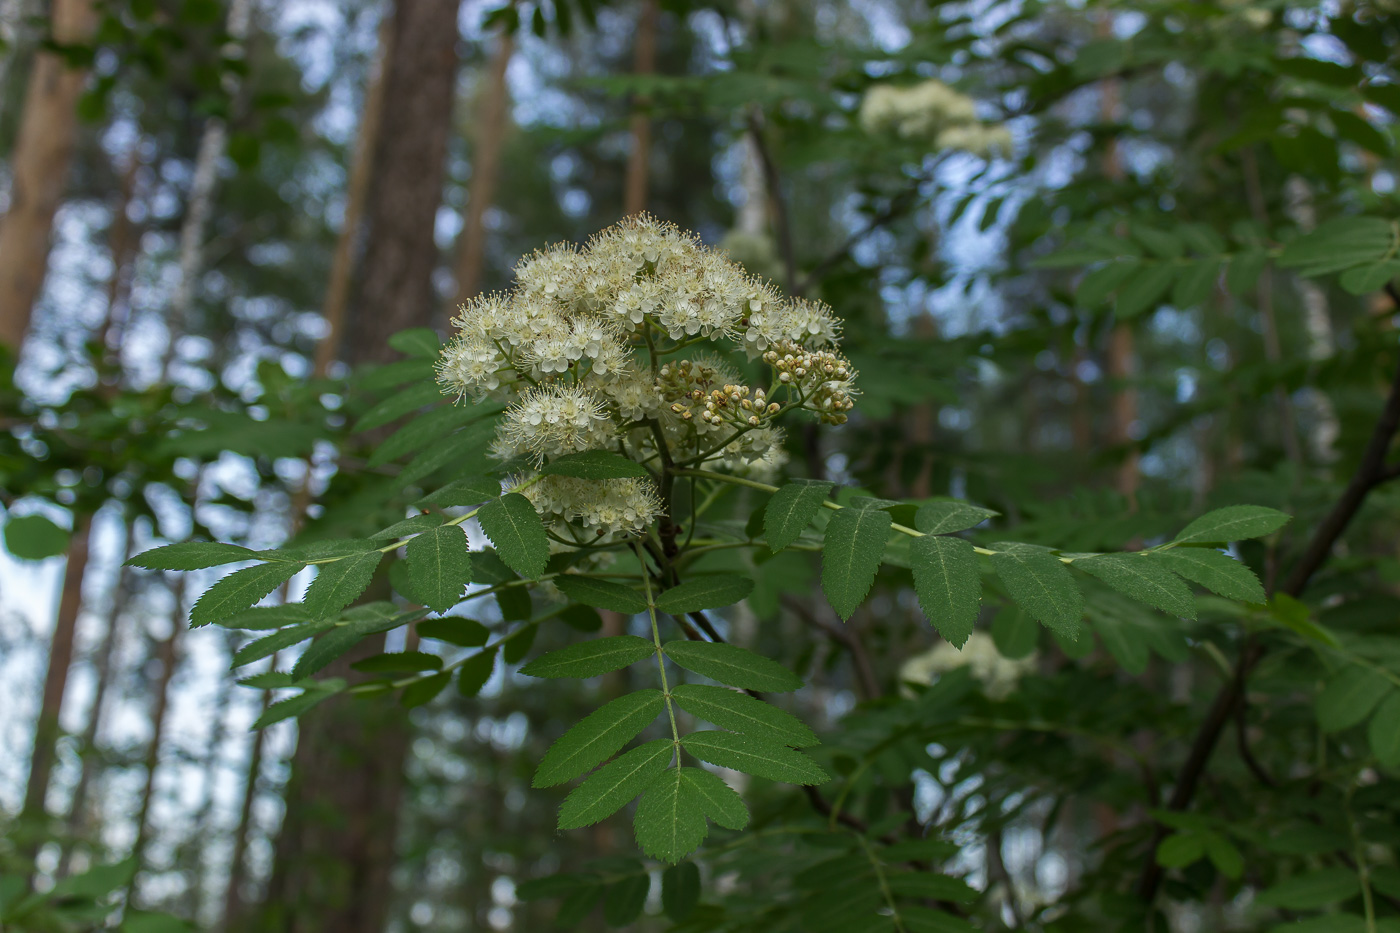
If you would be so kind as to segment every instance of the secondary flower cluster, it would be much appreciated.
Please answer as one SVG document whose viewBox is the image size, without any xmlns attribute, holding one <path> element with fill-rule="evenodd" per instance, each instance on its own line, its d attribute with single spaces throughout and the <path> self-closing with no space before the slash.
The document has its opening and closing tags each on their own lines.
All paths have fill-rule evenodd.
<svg viewBox="0 0 1400 933">
<path fill-rule="evenodd" d="M 783 434 L 772 422 L 786 410 L 806 410 L 831 423 L 842 423 L 853 404 L 855 370 L 836 350 L 840 324 L 825 304 L 782 296 L 774 287 L 673 226 L 640 214 L 599 233 L 585 246 L 559 245 L 533 254 L 518 264 L 514 289 L 472 300 L 453 320 L 459 331 L 437 361 L 438 380 L 446 394 L 509 402 L 492 447 L 496 457 L 539 466 L 560 455 L 598 449 L 620 452 L 658 472 L 666 462 L 740 470 L 771 470 L 783 462 Z M 521 489 L 542 515 L 597 535 L 639 532 L 665 509 L 649 480 L 578 480 L 552 476 Z M 742 348 L 749 361 L 766 363 L 770 385 L 751 385 L 722 353 Z M 556 535 L 571 541 L 569 529 L 555 528 Z"/>
<path fill-rule="evenodd" d="M 912 86 L 877 84 L 870 87 L 863 98 L 859 113 L 860 126 L 869 134 L 892 132 L 904 139 L 930 141 L 936 150 L 964 150 L 985 159 L 995 152 L 1010 154 L 1013 143 L 1009 132 L 1003 125 L 983 123 L 976 118 L 974 100 L 939 81 L 930 79 Z"/>
</svg>

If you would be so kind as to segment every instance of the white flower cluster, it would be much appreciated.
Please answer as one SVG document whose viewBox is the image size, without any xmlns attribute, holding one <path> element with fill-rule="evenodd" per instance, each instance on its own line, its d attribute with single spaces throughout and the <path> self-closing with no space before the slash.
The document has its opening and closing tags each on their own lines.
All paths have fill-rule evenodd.
<svg viewBox="0 0 1400 933">
<path fill-rule="evenodd" d="M 1012 137 L 1003 125 L 983 123 L 976 118 L 974 100 L 939 81 L 930 79 L 912 86 L 877 84 L 870 87 L 863 98 L 859 113 L 860 126 L 869 134 L 892 132 L 904 139 L 930 141 L 936 150 L 963 150 L 985 159 L 995 153 L 1008 154 L 1012 151 Z"/>
<path fill-rule="evenodd" d="M 854 368 L 836 352 L 840 324 L 826 304 L 783 297 L 774 287 L 673 226 L 641 214 L 599 233 L 583 248 L 563 244 L 528 256 L 516 268 L 517 285 L 509 292 L 480 297 L 463 306 L 454 321 L 459 331 L 437 361 L 438 382 L 448 394 L 509 402 L 492 449 L 503 460 L 523 458 L 537 466 L 556 456 L 597 449 L 619 452 L 656 470 L 663 461 L 765 472 L 782 464 L 783 434 L 772 422 L 785 411 L 801 408 L 831 423 L 843 422 L 852 404 Z M 541 514 L 599 535 L 641 531 L 665 508 L 647 480 L 584 481 L 551 476 L 526 487 L 527 475 L 520 485 Z M 749 360 L 767 363 L 770 386 L 750 386 L 723 356 L 689 347 L 700 342 L 720 351 L 742 348 Z"/>
<path fill-rule="evenodd" d="M 996 700 L 1004 699 L 1011 694 L 1022 676 L 1035 670 L 1036 663 L 1034 656 L 1016 660 L 1006 658 L 997 650 L 993 638 L 984 632 L 977 631 L 972 633 L 961 650 L 944 641 L 933 649 L 909 659 L 901 666 L 900 681 L 919 684 L 931 684 L 937 675 L 966 666 L 974 678 L 982 683 L 984 693 L 990 698 Z"/>
</svg>

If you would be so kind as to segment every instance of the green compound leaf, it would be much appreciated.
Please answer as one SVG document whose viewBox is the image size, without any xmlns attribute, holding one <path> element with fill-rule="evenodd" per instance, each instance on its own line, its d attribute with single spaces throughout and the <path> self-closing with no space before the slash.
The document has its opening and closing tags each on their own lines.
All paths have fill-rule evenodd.
<svg viewBox="0 0 1400 933">
<path fill-rule="evenodd" d="M 548 750 L 539 765 L 532 782 L 533 787 L 554 786 L 577 777 L 611 756 L 657 717 L 664 707 L 664 698 L 659 690 L 647 689 L 623 696 L 604 705 L 564 733 Z"/>
<path fill-rule="evenodd" d="M 701 879 L 699 870 L 694 862 L 682 862 L 666 869 L 662 877 L 662 908 L 667 917 L 678 924 L 690 917 L 698 903 L 701 891 Z"/>
<path fill-rule="evenodd" d="M 334 626 L 331 620 L 312 620 L 287 627 L 256 640 L 240 648 L 232 658 L 231 667 L 235 668 L 249 664 L 310 638 Z"/>
<path fill-rule="evenodd" d="M 915 522 L 916 528 L 928 535 L 942 535 L 970 529 L 990 518 L 997 516 L 1001 513 L 958 500 L 940 500 L 921 505 L 916 513 Z"/>
<path fill-rule="evenodd" d="M 519 493 L 509 493 L 482 506 L 477 516 L 483 530 L 490 539 L 500 557 L 510 568 L 523 577 L 533 579 L 543 574 L 549 557 L 549 542 L 543 525 L 531 502 Z"/>
<path fill-rule="evenodd" d="M 754 585 L 752 580 L 734 575 L 718 575 L 698 578 L 683 583 L 658 595 L 655 600 L 656 609 L 675 615 L 730 606 L 744 599 L 752 592 Z"/>
<path fill-rule="evenodd" d="M 672 768 L 655 777 L 641 798 L 634 819 L 634 831 L 637 843 L 646 855 L 668 863 L 676 863 L 700 846 L 708 832 L 702 800 L 692 784 L 685 780 L 679 768 Z"/>
<path fill-rule="evenodd" d="M 413 589 L 429 608 L 442 613 L 449 610 L 463 598 L 466 587 L 472 578 L 472 566 L 466 532 L 458 525 L 444 525 L 426 531 L 411 540 L 406 547 L 405 553 Z"/>
<path fill-rule="evenodd" d="M 1194 597 L 1184 582 L 1169 570 L 1142 554 L 1105 554 L 1076 560 L 1074 566 L 1099 579 L 1126 596 L 1173 615 L 1194 620 L 1197 616 Z"/>
<path fill-rule="evenodd" d="M 188 571 L 207 568 L 235 562 L 260 559 L 257 552 L 240 546 L 215 542 L 185 542 L 160 547 L 146 551 L 127 560 L 124 565 L 154 570 Z M 11 520 L 11 526 L 20 520 Z"/>
<path fill-rule="evenodd" d="M 1270 534 L 1282 527 L 1291 520 L 1291 516 L 1277 510 L 1260 506 L 1240 505 L 1222 508 L 1208 513 L 1191 522 L 1174 540 L 1173 544 L 1215 544 L 1255 538 Z"/>
<path fill-rule="evenodd" d="M 380 427 L 428 405 L 441 403 L 444 399 L 441 389 L 435 382 L 427 381 L 412 385 L 388 397 L 371 407 L 355 424 L 352 430 L 356 433 Z"/>
<path fill-rule="evenodd" d="M 687 752 L 706 762 L 756 776 L 792 784 L 811 785 L 824 783 L 830 779 L 828 774 L 803 754 L 787 747 L 747 735 L 721 731 L 701 731 L 682 738 L 682 745 Z"/>
<path fill-rule="evenodd" d="M 683 684 L 672 689 L 673 697 L 682 709 L 701 719 L 728 730 L 749 734 L 794 747 L 803 747 L 820 744 L 813 732 L 795 716 L 755 698 L 723 687 L 693 684 Z"/>
<path fill-rule="evenodd" d="M 499 648 L 492 646 L 469 658 L 460 665 L 458 676 L 458 690 L 462 697 L 476 697 L 491 678 Z"/>
<path fill-rule="evenodd" d="M 601 768 L 570 793 L 560 808 L 558 826 L 560 830 L 574 829 L 592 825 L 608 817 L 639 795 L 671 761 L 675 750 L 673 740 L 658 739 L 632 749 Z"/>
<path fill-rule="evenodd" d="M 646 477 L 648 473 L 645 467 L 615 452 L 603 450 L 587 450 L 577 453 L 557 457 L 539 471 L 543 475 L 557 475 L 592 480 L 599 480 L 638 477 Z"/>
<path fill-rule="evenodd" d="M 650 640 L 628 635 L 599 638 L 576 644 L 545 654 L 521 668 L 520 673 L 540 678 L 557 678 L 561 677 L 588 678 L 624 668 L 654 653 L 655 648 Z"/>
<path fill-rule="evenodd" d="M 803 682 L 794 674 L 776 662 L 733 645 L 707 642 L 673 641 L 663 647 L 665 654 L 681 667 L 731 686 L 767 692 L 784 692 L 799 689 Z"/>
<path fill-rule="evenodd" d="M 942 636 L 954 646 L 961 648 L 971 634 L 980 610 L 981 580 L 973 545 L 963 539 L 928 535 L 912 540 L 910 547 L 910 560 L 918 599 L 922 610 Z"/>
<path fill-rule="evenodd" d="M 1012 599 L 1035 619 L 1053 630 L 1075 632 L 1083 614 L 1083 596 L 1070 574 L 1060 561 L 1046 549 L 1021 543 L 1007 542 L 993 545 L 997 552 L 991 558 L 993 565 Z"/>
<path fill-rule="evenodd" d="M 807 480 L 794 480 L 781 487 L 769 499 L 763 512 L 763 522 L 766 540 L 771 550 L 776 552 L 786 547 L 796 540 L 808 526 L 832 488 L 832 483 Z"/>
<path fill-rule="evenodd" d="M 374 451 L 367 461 L 367 466 L 372 468 L 381 466 L 436 443 L 456 429 L 479 419 L 482 413 L 472 409 L 448 404 L 444 402 L 441 406 L 425 412 L 409 421 L 383 441 Z"/>
<path fill-rule="evenodd" d="M 1223 597 L 1258 605 L 1265 604 L 1267 597 L 1256 575 L 1247 565 L 1222 552 L 1207 547 L 1181 547 L 1153 553 L 1152 558 L 1180 576 L 1192 581 Z"/>
<path fill-rule="evenodd" d="M 553 581 L 571 601 L 596 608 L 631 614 L 646 612 L 647 606 L 645 598 L 634 590 L 617 583 L 574 574 L 563 574 Z"/>
<path fill-rule="evenodd" d="M 317 618 L 333 617 L 362 594 L 368 586 L 383 556 L 381 552 L 376 550 L 318 565 L 317 575 L 309 587 L 303 601 L 311 616 Z"/>
<path fill-rule="evenodd" d="M 687 767 L 679 769 L 682 781 L 691 785 L 694 795 L 698 797 L 705 815 L 724 828 L 741 831 L 749 822 L 749 812 L 741 796 L 717 775 L 699 768 Z"/>
<path fill-rule="evenodd" d="M 881 562 L 892 522 L 889 513 L 879 509 L 845 508 L 833 515 L 826 529 L 822 560 L 822 587 L 831 605 L 843 620 L 848 620 L 869 592 Z"/>
<path fill-rule="evenodd" d="M 261 564 L 235 571 L 217 582 L 199 598 L 190 612 L 190 625 L 196 627 L 227 619 L 251 607 L 306 566 L 292 561 Z"/>
<path fill-rule="evenodd" d="M 1353 665 L 1344 668 L 1332 676 L 1316 700 L 1316 712 L 1319 728 L 1328 733 L 1344 730 L 1361 723 L 1393 688 L 1391 681 L 1378 671 Z"/>
</svg>

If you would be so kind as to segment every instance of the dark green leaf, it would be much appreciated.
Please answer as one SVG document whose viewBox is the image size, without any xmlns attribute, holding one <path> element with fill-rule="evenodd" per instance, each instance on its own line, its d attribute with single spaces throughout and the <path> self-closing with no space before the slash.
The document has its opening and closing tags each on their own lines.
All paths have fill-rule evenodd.
<svg viewBox="0 0 1400 933">
<path fill-rule="evenodd" d="M 435 619 L 425 620 L 417 624 L 416 631 L 420 637 L 438 640 L 461 647 L 477 647 L 485 644 L 489 637 L 489 631 L 485 626 L 474 620 L 453 616 L 448 616 Z"/>
<path fill-rule="evenodd" d="M 255 731 L 286 719 L 298 716 L 332 696 L 333 692 L 321 689 L 309 689 L 300 694 L 277 702 L 268 707 L 258 718 L 250 728 Z"/>
<path fill-rule="evenodd" d="M 501 644 L 502 659 L 509 664 L 514 664 L 521 660 L 529 651 L 532 646 L 538 631 L 538 625 L 527 625 L 519 628 L 504 640 Z"/>
<path fill-rule="evenodd" d="M 824 783 L 830 779 L 829 775 L 802 753 L 776 743 L 742 734 L 720 731 L 702 731 L 683 737 L 682 744 L 687 752 L 706 762 L 756 776 L 792 784 L 811 785 Z"/>
<path fill-rule="evenodd" d="M 655 719 L 665 706 L 663 696 L 659 690 L 649 689 L 635 692 L 611 701 L 586 717 L 562 735 L 548 750 L 539 765 L 532 782 L 534 787 L 547 787 L 566 782 L 587 771 L 612 755 Z"/>
<path fill-rule="evenodd" d="M 1120 319 L 1129 319 L 1155 307 L 1159 300 L 1169 290 L 1176 273 L 1175 267 L 1165 263 L 1144 264 L 1141 272 L 1130 279 L 1118 290 L 1115 306 L 1115 312 Z"/>
<path fill-rule="evenodd" d="M 371 430 L 382 426 L 429 405 L 441 403 L 445 401 L 441 388 L 434 382 L 426 381 L 416 383 L 381 401 L 368 410 L 355 424 L 352 430 L 356 432 Z"/>
<path fill-rule="evenodd" d="M 387 338 L 390 347 L 409 356 L 428 358 L 436 357 L 441 351 L 441 344 L 437 333 L 430 328 L 422 327 L 400 331 Z"/>
<path fill-rule="evenodd" d="M 1311 872 L 1283 880 L 1256 896 L 1256 903 L 1265 906 L 1277 907 L 1292 910 L 1307 910 L 1316 909 L 1357 896 L 1361 890 L 1355 871 L 1345 868 L 1331 868 Z"/>
<path fill-rule="evenodd" d="M 689 767 L 680 769 L 682 781 L 690 785 L 706 816 L 722 827 L 734 830 L 742 830 L 749 822 L 749 812 L 741 796 L 718 776 L 703 769 Z"/>
<path fill-rule="evenodd" d="M 415 681 L 405 687 L 400 699 L 400 705 L 407 709 L 415 708 L 426 704 L 435 698 L 447 685 L 451 678 L 451 671 L 445 671 Z"/>
<path fill-rule="evenodd" d="M 629 635 L 599 638 L 576 644 L 545 654 L 521 668 L 520 673 L 530 676 L 545 678 L 571 677 L 576 678 L 588 678 L 621 669 L 653 654 L 655 645 L 649 640 Z"/>
<path fill-rule="evenodd" d="M 928 534 L 910 543 L 910 560 L 917 595 L 922 610 L 944 638 L 957 647 L 962 647 L 970 635 L 980 610 L 981 580 L 973 545 L 962 539 Z"/>
<path fill-rule="evenodd" d="M 1168 569 L 1143 554 L 1105 554 L 1075 560 L 1074 567 L 1092 575 L 1128 597 L 1173 615 L 1194 620 L 1197 616 L 1194 597 L 1183 581 Z"/>
<path fill-rule="evenodd" d="M 753 589 L 753 582 L 746 578 L 731 575 L 696 577 L 657 595 L 655 601 L 658 610 L 676 615 L 730 606 L 746 598 Z"/>
<path fill-rule="evenodd" d="M 563 574 L 553 581 L 570 600 L 588 606 L 630 614 L 645 612 L 648 606 L 643 596 L 632 589 L 614 582 L 573 574 Z"/>
<path fill-rule="evenodd" d="M 420 508 L 435 505 L 442 508 L 461 506 L 476 506 L 499 496 L 501 492 L 501 485 L 499 480 L 493 477 L 476 477 L 455 481 L 423 497 L 414 504 Z"/>
<path fill-rule="evenodd" d="M 1006 658 L 1016 660 L 1028 657 L 1036 648 L 1039 638 L 1040 630 L 1034 618 L 1019 605 L 1011 604 L 1001 609 L 993 619 L 991 630 L 993 641 L 999 653 Z"/>
<path fill-rule="evenodd" d="M 1201 260 L 1184 265 L 1176 278 L 1170 302 L 1179 309 L 1187 309 L 1204 303 L 1210 296 L 1219 279 L 1220 271 L 1220 262 L 1212 260 Z"/>
<path fill-rule="evenodd" d="M 736 646 L 722 643 L 683 641 L 671 641 L 664 646 L 664 654 L 681 667 L 731 686 L 767 692 L 784 692 L 799 689 L 803 683 L 794 674 L 776 662 Z"/>
<path fill-rule="evenodd" d="M 422 533 L 408 543 L 405 554 L 414 591 L 423 599 L 428 607 L 439 612 L 447 611 L 460 602 L 472 577 L 472 565 L 467 537 L 460 525 L 444 525 Z"/>
<path fill-rule="evenodd" d="M 1378 671 L 1354 665 L 1342 669 L 1332 676 L 1317 699 L 1316 710 L 1319 727 L 1325 732 L 1336 732 L 1360 724 L 1394 687 L 1391 681 Z"/>
<path fill-rule="evenodd" d="M 513 570 L 526 578 L 535 578 L 543 574 L 549 555 L 549 544 L 543 524 L 530 501 L 520 493 L 511 493 L 482 505 L 477 516 L 483 530 L 490 539 L 502 560 Z"/>
<path fill-rule="evenodd" d="M 954 902 L 967 902 L 975 899 L 978 892 L 961 879 L 956 878 L 934 872 L 898 872 L 889 874 L 887 881 L 892 892 L 900 896 Z"/>
<path fill-rule="evenodd" d="M 482 418 L 482 413 L 472 408 L 444 404 L 412 418 L 377 446 L 367 461 L 367 466 L 372 468 L 381 466 L 438 442 L 457 428 Z"/>
<path fill-rule="evenodd" d="M 684 780 L 679 769 L 672 768 L 655 777 L 641 798 L 634 819 L 634 831 L 637 843 L 646 855 L 668 863 L 676 863 L 698 848 L 708 832 L 708 826 L 698 797 L 692 785 Z"/>
<path fill-rule="evenodd" d="M 419 514 L 403 519 L 372 535 L 373 540 L 387 540 L 393 538 L 397 538 L 442 526 L 445 521 L 444 515 L 436 514 Z"/>
<path fill-rule="evenodd" d="M 216 542 L 185 542 L 165 546 L 146 551 L 127 560 L 125 565 L 155 570 L 171 570 L 186 571 L 206 568 L 236 562 L 260 559 L 258 553 L 247 548 Z"/>
<path fill-rule="evenodd" d="M 1033 617 L 1051 629 L 1076 629 L 1083 614 L 1083 596 L 1071 576 L 1059 559 L 1045 549 L 1021 543 L 999 543 L 992 546 L 998 551 L 991 559 L 994 567 L 1011 597 Z"/>
<path fill-rule="evenodd" d="M 1180 547 L 1154 553 L 1153 558 L 1174 572 L 1224 597 L 1254 604 L 1264 604 L 1267 597 L 1258 579 L 1248 566 L 1222 552 L 1207 547 Z"/>
<path fill-rule="evenodd" d="M 493 673 L 498 649 L 492 646 L 469 658 L 459 666 L 458 685 L 459 693 L 466 698 L 478 695 Z"/>
<path fill-rule="evenodd" d="M 766 539 L 770 549 L 776 552 L 786 547 L 796 540 L 808 526 L 832 488 L 831 483 L 797 479 L 782 486 L 769 499 L 764 509 L 763 520 Z"/>
<path fill-rule="evenodd" d="M 68 548 L 70 533 L 43 515 L 31 514 L 11 518 L 5 523 L 4 538 L 6 547 L 15 557 L 27 560 L 41 560 L 63 554 Z M 136 566 L 149 566 L 143 563 L 136 563 L 144 558 L 167 551 L 171 548 L 187 548 L 191 545 L 173 545 L 153 550 L 131 559 L 127 563 Z M 192 568 L 152 568 L 157 569 L 196 569 Z M 241 549 L 251 557 L 252 552 Z M 240 556 L 234 560 L 249 559 Z"/>
<path fill-rule="evenodd" d="M 353 663 L 352 668 L 359 671 L 373 673 L 397 672 L 412 673 L 431 670 L 436 671 L 441 669 L 443 661 L 439 656 L 417 651 L 405 651 L 372 656 Z"/>
<path fill-rule="evenodd" d="M 834 514 L 826 527 L 822 559 L 822 587 L 831 605 L 843 620 L 848 620 L 869 592 L 881 562 L 892 522 L 890 514 L 882 510 L 846 508 Z"/>
<path fill-rule="evenodd" d="M 650 890 L 651 879 L 648 873 L 643 872 L 627 876 L 607 886 L 604 901 L 604 921 L 611 926 L 623 926 L 631 924 L 640 916 Z"/>
<path fill-rule="evenodd" d="M 802 747 L 818 744 L 816 737 L 809 728 L 794 716 L 768 703 L 723 687 L 693 684 L 683 684 L 672 688 L 672 695 L 679 706 L 696 717 L 728 730 L 755 735 L 787 745 Z"/>
<path fill-rule="evenodd" d="M 681 923 L 690 917 L 699 901 L 701 883 L 700 872 L 694 862 L 686 861 L 669 867 L 662 875 L 662 902 L 663 910 L 668 918 L 677 923 Z"/>
<path fill-rule="evenodd" d="M 990 518 L 998 516 L 1000 513 L 958 500 L 940 500 L 921 505 L 916 513 L 915 526 L 927 535 L 943 535 L 972 528 Z"/>
<path fill-rule="evenodd" d="M 669 739 L 658 739 L 632 749 L 601 768 L 569 794 L 560 809 L 558 826 L 560 830 L 574 829 L 594 824 L 611 815 L 642 792 L 646 787 L 666 766 L 674 756 L 674 743 Z"/>
<path fill-rule="evenodd" d="M 1400 770 L 1400 691 L 1392 691 L 1378 705 L 1368 725 L 1368 740 L 1373 754 L 1382 767 L 1392 770 Z"/>
<path fill-rule="evenodd" d="M 200 626 L 224 620 L 251 607 L 301 570 L 305 564 L 286 562 L 258 564 L 232 573 L 216 583 L 200 597 L 191 610 L 190 620 L 191 626 Z"/>
<path fill-rule="evenodd" d="M 558 475 L 591 480 L 600 480 L 647 476 L 648 472 L 642 465 L 611 451 L 597 449 L 556 457 L 539 471 L 544 475 Z"/>
<path fill-rule="evenodd" d="M 304 603 L 311 616 L 319 618 L 332 618 L 362 594 L 368 586 L 383 556 L 381 552 L 375 550 L 318 565 L 317 575 L 306 592 Z"/>
<path fill-rule="evenodd" d="M 1174 540 L 1174 544 L 1205 544 L 1224 543 L 1261 537 L 1276 531 L 1287 523 L 1291 517 L 1284 513 L 1267 507 L 1248 505 L 1240 505 L 1217 509 L 1192 521 Z"/>
<path fill-rule="evenodd" d="M 238 650 L 232 658 L 231 667 L 236 668 L 259 660 L 314 636 L 332 627 L 334 623 L 329 620 L 315 620 L 285 628 L 256 640 Z"/>
<path fill-rule="evenodd" d="M 1279 265 L 1283 268 L 1296 269 L 1301 275 L 1313 277 L 1331 274 L 1356 266 L 1380 261 L 1391 249 L 1395 236 L 1392 223 L 1380 217 L 1348 216 L 1333 219 L 1320 225 L 1312 231 L 1294 240 L 1285 247 L 1279 259 Z"/>
</svg>

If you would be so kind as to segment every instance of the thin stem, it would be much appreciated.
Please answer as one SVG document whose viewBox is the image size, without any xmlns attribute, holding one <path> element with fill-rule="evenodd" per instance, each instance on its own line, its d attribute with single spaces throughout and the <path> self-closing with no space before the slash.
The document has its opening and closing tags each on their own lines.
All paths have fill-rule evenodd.
<svg viewBox="0 0 1400 933">
<path fill-rule="evenodd" d="M 680 748 L 679 732 L 666 672 L 654 598 L 649 575 L 645 571 L 642 575 L 653 642 L 657 660 L 661 686 L 672 733 L 677 764 L 679 760 Z M 639 547 L 637 553 L 639 561 L 643 561 Z"/>
</svg>

